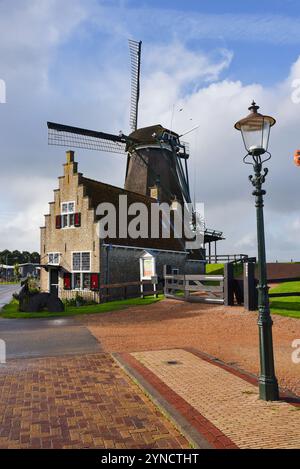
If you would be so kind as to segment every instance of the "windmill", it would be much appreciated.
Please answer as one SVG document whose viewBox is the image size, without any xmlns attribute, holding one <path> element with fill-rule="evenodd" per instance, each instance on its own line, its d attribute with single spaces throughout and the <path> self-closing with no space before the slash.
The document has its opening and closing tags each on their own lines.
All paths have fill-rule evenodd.
<svg viewBox="0 0 300 469">
<path fill-rule="evenodd" d="M 130 124 L 131 132 L 128 136 L 122 133 L 117 135 L 50 122 L 47 123 L 48 129 L 48 144 L 53 145 L 73 147 L 121 154 L 127 158 L 125 181 L 125 189 L 145 195 L 151 195 L 151 188 L 160 186 L 160 202 L 170 202 L 177 200 L 181 203 L 191 203 L 187 162 L 189 156 L 187 145 L 180 141 L 180 136 L 174 132 L 158 124 L 138 129 L 138 108 L 140 92 L 141 49 L 142 41 L 129 40 L 129 45 L 131 64 L 131 83 Z"/>
</svg>

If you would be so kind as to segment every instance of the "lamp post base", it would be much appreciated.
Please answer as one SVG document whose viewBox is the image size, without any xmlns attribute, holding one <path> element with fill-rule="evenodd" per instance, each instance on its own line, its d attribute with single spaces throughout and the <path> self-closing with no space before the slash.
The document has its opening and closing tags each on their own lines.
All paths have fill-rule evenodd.
<svg viewBox="0 0 300 469">
<path fill-rule="evenodd" d="M 259 398 L 266 401 L 277 401 L 279 400 L 279 396 L 278 383 L 276 379 L 277 378 L 271 379 L 269 379 L 265 377 L 261 376 L 259 378 Z"/>
</svg>

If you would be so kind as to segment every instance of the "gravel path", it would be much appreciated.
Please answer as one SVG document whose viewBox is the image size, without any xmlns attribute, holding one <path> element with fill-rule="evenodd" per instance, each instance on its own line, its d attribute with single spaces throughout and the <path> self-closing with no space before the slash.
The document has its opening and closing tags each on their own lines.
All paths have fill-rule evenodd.
<svg viewBox="0 0 300 469">
<path fill-rule="evenodd" d="M 92 333 L 101 343 L 103 350 L 113 352 L 154 350 L 187 347 L 193 347 L 216 357 L 228 363 L 233 364 L 247 371 L 257 374 L 259 369 L 257 313 L 247 312 L 240 307 L 230 307 L 188 303 L 172 300 L 164 300 L 150 306 L 131 308 L 124 310 L 86 317 L 83 322 L 90 328 Z M 273 329 L 277 377 L 281 386 L 300 395 L 300 364 L 293 363 L 291 355 L 294 349 L 291 344 L 294 339 L 300 339 L 300 320 L 273 315 L 274 324 Z"/>
</svg>

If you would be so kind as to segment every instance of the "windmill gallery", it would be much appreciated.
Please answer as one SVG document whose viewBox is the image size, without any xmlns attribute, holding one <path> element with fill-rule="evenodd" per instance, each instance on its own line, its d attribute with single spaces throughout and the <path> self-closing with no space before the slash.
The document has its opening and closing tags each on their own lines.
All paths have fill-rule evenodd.
<svg viewBox="0 0 300 469">
<path fill-rule="evenodd" d="M 203 273 L 205 268 L 205 244 L 216 243 L 223 238 L 222 233 L 214 230 L 203 229 L 202 243 L 188 243 L 197 233 L 199 215 L 191 200 L 187 162 L 189 157 L 187 146 L 178 134 L 158 124 L 142 128 L 137 127 L 140 86 L 141 43 L 130 40 L 131 74 L 131 99 L 130 124 L 132 132 L 127 136 L 122 133 L 115 135 L 56 123 L 48 122 L 48 144 L 117 153 L 127 157 L 124 189 L 85 177 L 78 170 L 73 151 L 67 150 L 63 174 L 59 179 L 58 188 L 54 190 L 54 199 L 50 204 L 50 212 L 45 217 L 45 223 L 41 230 L 41 289 L 65 298 L 79 291 L 87 296 L 92 294 L 94 299 L 100 302 L 99 285 L 151 279 L 152 276 L 162 277 L 164 264 L 184 273 Z M 114 209 L 116 225 L 114 230 L 108 230 L 99 237 L 99 221 L 104 214 L 103 207 L 108 204 Z M 158 222 L 153 220 L 160 208 L 160 204 L 167 206 L 171 215 L 166 222 L 163 216 Z M 131 220 L 138 205 L 146 208 L 143 227 L 140 219 Z M 119 203 L 123 197 L 129 207 L 124 227 L 119 221 L 124 214 L 124 205 Z M 182 207 L 188 221 L 176 224 L 176 218 Z M 145 235 L 144 225 L 156 227 L 155 233 Z M 135 295 L 140 289 L 133 285 L 129 294 Z M 136 235 L 130 237 L 130 229 L 136 227 Z"/>
</svg>

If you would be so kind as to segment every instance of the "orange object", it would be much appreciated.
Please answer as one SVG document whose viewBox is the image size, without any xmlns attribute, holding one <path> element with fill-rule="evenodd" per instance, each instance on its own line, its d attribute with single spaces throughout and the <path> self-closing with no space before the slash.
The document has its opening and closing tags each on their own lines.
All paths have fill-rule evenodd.
<svg viewBox="0 0 300 469">
<path fill-rule="evenodd" d="M 294 162 L 296 166 L 300 166 L 300 150 L 296 150 L 294 154 Z"/>
</svg>

